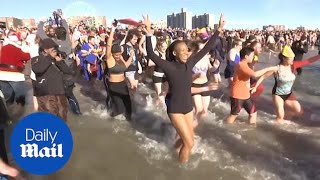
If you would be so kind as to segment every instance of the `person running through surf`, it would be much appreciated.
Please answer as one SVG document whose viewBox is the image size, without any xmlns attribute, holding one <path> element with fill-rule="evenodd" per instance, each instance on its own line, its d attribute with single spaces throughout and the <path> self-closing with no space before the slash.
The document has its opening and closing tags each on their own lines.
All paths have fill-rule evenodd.
<svg viewBox="0 0 320 180">
<path fill-rule="evenodd" d="M 196 63 L 202 59 L 215 45 L 219 36 L 219 32 L 221 32 L 225 23 L 222 15 L 220 18 L 218 30 L 214 34 L 210 39 L 202 50 L 195 54 L 189 57 L 188 47 L 184 41 L 178 40 L 175 41 L 175 45 L 173 49 L 173 54 L 176 58 L 164 61 L 158 56 L 154 52 L 152 46 L 151 39 L 152 31 L 151 26 L 151 22 L 148 16 L 144 18 L 145 30 L 147 34 L 146 43 L 148 57 L 157 65 L 162 68 L 168 80 L 169 86 L 169 92 L 166 97 L 167 111 L 169 117 L 173 125 L 177 131 L 181 139 L 181 140 L 177 142 L 181 142 L 182 146 L 179 152 L 179 158 L 182 163 L 188 162 L 191 151 L 194 144 L 193 129 L 193 106 L 191 93 L 192 77 L 192 69 Z"/>
<path fill-rule="evenodd" d="M 219 67 L 213 67 L 210 62 L 210 54 L 206 54 L 193 68 L 192 70 L 193 72 L 193 76 L 192 89 L 191 89 L 194 106 L 195 115 L 194 122 L 194 128 L 198 127 L 199 121 L 200 121 L 208 115 L 208 109 L 210 102 L 210 95 L 212 94 L 212 90 L 204 90 L 200 92 L 194 92 L 198 90 L 209 86 L 208 74 L 209 72 L 213 73 Z M 205 40 L 201 40 L 203 41 L 192 41 L 188 43 L 187 44 L 190 50 L 190 56 L 192 56 L 192 54 L 196 53 L 203 48 L 205 44 Z"/>
<path fill-rule="evenodd" d="M 126 62 L 122 56 L 123 51 L 122 47 L 118 44 L 113 44 L 113 39 L 115 30 L 117 26 L 117 22 L 114 22 L 111 29 L 110 35 L 107 42 L 107 46 L 106 57 L 108 77 L 106 83 L 108 88 L 107 90 L 111 99 L 111 116 L 116 116 L 120 114 L 124 114 L 127 120 L 131 120 L 132 107 L 131 106 L 131 101 L 125 75 L 126 70 L 130 66 L 134 56 L 134 50 L 132 49 L 130 50 L 129 57 Z"/>
<path fill-rule="evenodd" d="M 123 51 L 122 56 L 126 62 L 127 61 L 128 61 L 131 55 L 131 50 L 135 51 L 134 52 L 132 60 L 131 58 L 131 63 L 126 72 L 125 71 L 125 76 L 126 76 L 128 80 L 130 85 L 130 89 L 134 90 L 135 91 L 137 90 L 138 84 L 137 74 L 139 67 L 139 63 L 138 58 L 139 58 L 138 54 L 138 50 L 136 47 L 136 43 L 138 42 L 138 38 L 139 36 L 138 32 L 134 30 L 129 30 L 125 42 L 126 43 L 122 45 Z"/>
<path fill-rule="evenodd" d="M 296 78 L 295 73 L 297 69 L 310 64 L 320 59 L 320 55 L 305 60 L 299 61 L 294 61 L 295 55 L 290 46 L 285 46 L 282 51 L 279 55 L 279 59 L 280 61 L 279 65 L 273 67 L 273 70 L 267 73 L 260 77 L 255 86 L 253 87 L 252 92 L 255 92 L 257 87 L 261 84 L 263 80 L 274 74 L 275 82 L 272 92 L 274 105 L 275 105 L 277 114 L 276 122 L 283 123 L 285 114 L 284 107 L 285 105 L 294 111 L 298 115 L 304 114 L 302 108 L 300 104 L 296 98 L 292 90 L 293 85 Z"/>
<path fill-rule="evenodd" d="M 254 55 L 254 49 L 248 47 L 244 47 L 240 52 L 240 59 L 241 57 L 240 63 L 236 66 L 235 73 L 233 79 L 232 86 L 231 84 L 230 99 L 231 111 L 229 116 L 226 121 L 228 123 L 233 123 L 236 119 L 242 108 L 246 110 L 249 115 L 249 124 L 256 124 L 257 113 L 256 110 L 255 103 L 252 99 L 250 95 L 250 77 L 254 77 L 257 78 L 261 76 L 267 72 L 272 70 L 276 68 L 271 67 L 260 70 L 255 72 L 249 66 L 250 63 L 252 63 Z"/>
<path fill-rule="evenodd" d="M 163 71 L 159 66 L 155 65 L 152 80 L 153 78 L 153 81 L 157 95 L 157 104 L 162 104 L 160 105 L 165 106 L 165 97 L 167 93 L 168 89 L 168 85 L 166 77 Z M 163 39 L 157 41 L 157 44 L 155 52 L 161 59 L 166 60 L 166 54 L 167 44 L 165 40 Z"/>
</svg>

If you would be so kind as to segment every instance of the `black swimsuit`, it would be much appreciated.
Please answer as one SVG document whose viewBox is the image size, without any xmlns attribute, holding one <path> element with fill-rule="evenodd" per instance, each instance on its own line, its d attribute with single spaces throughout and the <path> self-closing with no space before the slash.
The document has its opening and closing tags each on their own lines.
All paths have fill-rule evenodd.
<svg viewBox="0 0 320 180">
<path fill-rule="evenodd" d="M 217 30 L 214 35 L 210 39 L 203 49 L 196 54 L 190 57 L 186 63 L 182 63 L 175 61 L 165 61 L 155 54 L 152 48 L 151 37 L 147 35 L 146 41 L 147 53 L 151 60 L 158 66 L 163 69 L 168 81 L 169 85 L 169 92 L 166 98 L 167 110 L 168 113 L 178 113 L 187 114 L 193 110 L 193 105 L 191 92 L 192 80 L 192 69 L 196 63 L 204 57 L 216 44 L 216 42 L 219 37 L 219 33 Z"/>
<path fill-rule="evenodd" d="M 123 74 L 127 69 L 127 68 L 123 62 L 118 63 L 116 62 L 115 66 L 111 67 L 113 68 L 108 68 L 109 75 L 110 74 Z"/>
</svg>

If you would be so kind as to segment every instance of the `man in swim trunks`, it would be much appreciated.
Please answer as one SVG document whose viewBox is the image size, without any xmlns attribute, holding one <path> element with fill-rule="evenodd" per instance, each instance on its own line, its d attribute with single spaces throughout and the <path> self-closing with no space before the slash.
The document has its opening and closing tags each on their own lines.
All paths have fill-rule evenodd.
<svg viewBox="0 0 320 180">
<path fill-rule="evenodd" d="M 250 93 L 250 77 L 254 77 L 257 78 L 261 76 L 273 68 L 266 68 L 255 72 L 250 68 L 249 64 L 252 63 L 254 54 L 254 49 L 248 47 L 244 47 L 240 52 L 240 56 L 241 60 L 239 64 L 236 66 L 235 73 L 231 87 L 230 97 L 231 111 L 230 115 L 227 119 L 227 123 L 233 123 L 236 119 L 242 108 L 246 110 L 249 115 L 249 124 L 255 124 L 257 116 L 256 109 L 254 101 L 252 101 Z"/>
</svg>

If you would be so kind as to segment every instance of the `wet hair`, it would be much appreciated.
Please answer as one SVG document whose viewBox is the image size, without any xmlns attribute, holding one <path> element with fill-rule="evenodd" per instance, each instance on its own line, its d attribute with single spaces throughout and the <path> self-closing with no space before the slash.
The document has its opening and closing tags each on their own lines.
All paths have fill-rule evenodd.
<svg viewBox="0 0 320 180">
<path fill-rule="evenodd" d="M 66 37 L 67 33 L 65 28 L 63 27 L 57 27 L 55 31 L 57 39 L 65 41 L 63 40 L 66 40 Z"/>
<path fill-rule="evenodd" d="M 244 56 L 248 56 L 255 51 L 254 50 L 254 49 L 250 47 L 244 47 L 240 52 L 240 58 L 243 59 L 246 57 Z"/>
<path fill-rule="evenodd" d="M 118 44 L 113 44 L 111 48 L 111 53 L 118 53 L 122 52 L 122 49 L 120 45 Z"/>
</svg>

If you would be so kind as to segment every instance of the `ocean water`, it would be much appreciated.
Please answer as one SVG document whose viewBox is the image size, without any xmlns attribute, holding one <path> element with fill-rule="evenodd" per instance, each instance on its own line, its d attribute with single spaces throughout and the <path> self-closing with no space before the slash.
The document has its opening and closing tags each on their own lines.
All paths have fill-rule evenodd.
<svg viewBox="0 0 320 180">
<path fill-rule="evenodd" d="M 70 113 L 68 123 L 72 131 L 74 142 L 74 150 L 69 162 L 58 172 L 49 176 L 37 176 L 26 174 L 29 179 L 50 179 L 137 180 L 205 180 L 209 179 L 242 180 L 320 180 L 320 137 L 320 89 L 320 61 L 311 66 L 304 68 L 303 75 L 297 78 L 294 88 L 295 94 L 305 110 L 307 115 L 301 118 L 290 116 L 282 126 L 274 123 L 275 116 L 271 96 L 271 92 L 274 81 L 272 77 L 268 78 L 264 83 L 266 89 L 257 102 L 258 114 L 258 122 L 256 127 L 246 125 L 247 116 L 245 112 L 240 113 L 239 121 L 232 125 L 227 125 L 222 122 L 229 115 L 230 107 L 224 80 L 221 89 L 217 91 L 211 100 L 209 116 L 201 123 L 195 134 L 195 145 L 189 163 L 182 165 L 178 163 L 178 157 L 173 148 L 175 132 L 168 118 L 165 110 L 155 106 L 153 100 L 154 92 L 149 84 L 139 84 L 139 93 L 134 96 L 135 113 L 133 122 L 128 122 L 122 117 L 110 118 L 104 104 L 106 93 L 102 82 L 88 83 L 80 80 L 75 89 L 75 94 L 81 105 L 83 116 L 77 116 Z M 11 129 L 19 118 L 32 112 L 32 92 L 30 84 L 28 91 L 28 106 L 24 109 L 18 109 L 14 107 L 10 107 L 13 117 Z M 269 60 L 267 54 L 262 54 L 261 62 L 256 68 L 273 65 L 277 63 L 276 55 Z M 305 56 L 308 57 L 315 55 L 316 51 L 312 51 Z"/>
</svg>

